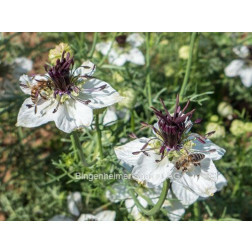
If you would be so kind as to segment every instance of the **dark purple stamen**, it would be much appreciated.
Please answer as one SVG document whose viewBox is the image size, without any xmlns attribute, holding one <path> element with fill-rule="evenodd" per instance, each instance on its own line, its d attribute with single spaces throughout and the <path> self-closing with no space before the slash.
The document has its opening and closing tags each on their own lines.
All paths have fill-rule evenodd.
<svg viewBox="0 0 252 252">
<path fill-rule="evenodd" d="M 117 36 L 116 39 L 117 43 L 121 46 L 125 45 L 127 37 L 126 35 L 119 35 L 121 36 Z"/>
</svg>

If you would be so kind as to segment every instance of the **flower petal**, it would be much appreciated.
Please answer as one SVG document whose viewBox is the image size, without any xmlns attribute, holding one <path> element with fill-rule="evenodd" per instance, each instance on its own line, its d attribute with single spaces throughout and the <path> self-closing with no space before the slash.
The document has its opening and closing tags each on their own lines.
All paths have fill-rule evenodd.
<svg viewBox="0 0 252 252">
<path fill-rule="evenodd" d="M 201 152 L 207 157 L 205 158 L 209 158 L 213 160 L 218 160 L 222 158 L 226 151 L 222 148 L 215 144 L 210 140 L 208 139 L 204 140 L 205 142 L 206 143 L 201 143 L 198 139 L 193 140 L 193 141 L 195 145 L 193 148 L 193 150 L 197 152 Z M 193 139 L 198 136 L 199 138 L 199 135 L 198 134 L 194 134 L 189 136 L 190 139 Z M 211 151 L 211 150 L 215 150 L 216 151 Z"/>
<path fill-rule="evenodd" d="M 28 128 L 40 126 L 41 125 L 54 120 L 55 114 L 53 113 L 52 112 L 56 105 L 55 102 L 47 100 L 46 101 L 41 99 L 39 100 L 37 108 L 37 113 L 35 114 L 34 108 L 28 108 L 27 105 L 30 104 L 34 104 L 32 103 L 31 98 L 27 98 L 22 105 L 19 111 L 16 126 L 28 127 Z"/>
<path fill-rule="evenodd" d="M 137 65 L 144 65 L 145 63 L 145 59 L 143 54 L 138 48 L 134 48 L 130 50 L 128 54 L 127 59 L 128 61 L 133 63 Z"/>
<path fill-rule="evenodd" d="M 14 63 L 14 74 L 17 75 L 23 74 L 28 72 L 32 70 L 33 64 L 32 60 L 29 59 L 25 57 L 19 57 L 15 59 L 13 63 Z"/>
<path fill-rule="evenodd" d="M 92 79 L 88 81 L 83 85 L 83 87 L 82 92 L 81 92 L 79 97 L 84 100 L 88 100 L 92 101 L 88 104 L 89 107 L 93 109 L 97 109 L 110 106 L 122 100 L 123 99 L 115 89 L 114 89 L 107 83 L 98 79 Z M 104 89 L 100 90 L 99 87 L 105 86 L 103 85 L 107 85 Z"/>
<path fill-rule="evenodd" d="M 94 73 L 96 69 L 96 66 L 91 61 L 87 60 L 88 61 L 83 62 L 81 66 L 74 70 L 74 75 L 77 76 L 77 75 L 82 76 L 92 76 Z"/>
<path fill-rule="evenodd" d="M 97 43 L 96 46 L 96 50 L 100 52 L 104 55 L 106 55 L 108 53 L 112 43 L 110 40 L 109 42 L 105 42 Z"/>
<path fill-rule="evenodd" d="M 249 87 L 252 85 L 252 67 L 246 67 L 242 68 L 239 72 L 240 77 L 242 82 L 244 85 L 244 86 Z"/>
<path fill-rule="evenodd" d="M 19 80 L 21 85 L 20 86 L 21 90 L 26 94 L 31 94 L 31 90 L 32 86 L 36 85 L 37 83 L 36 79 L 37 80 L 46 80 L 46 78 L 39 75 L 34 76 L 33 78 L 28 76 L 29 75 L 22 74 L 24 75 L 20 76 Z M 26 87 L 22 86 L 24 85 L 28 87 Z"/>
<path fill-rule="evenodd" d="M 78 217 L 78 221 L 98 221 L 98 219 L 95 215 L 89 214 L 81 214 L 79 218 Z"/>
<path fill-rule="evenodd" d="M 131 34 L 127 37 L 126 42 L 127 42 L 133 47 L 137 47 L 141 46 L 144 42 L 144 38 L 138 33 L 133 33 Z"/>
<path fill-rule="evenodd" d="M 227 181 L 225 177 L 219 172 L 218 173 L 218 179 L 216 183 L 217 190 L 220 191 L 224 188 L 223 187 L 227 185 Z"/>
<path fill-rule="evenodd" d="M 80 211 L 82 207 L 82 198 L 80 192 L 73 192 L 75 193 L 71 193 L 67 196 L 67 200 L 68 208 L 69 212 L 73 215 L 78 216 L 80 215 Z"/>
<path fill-rule="evenodd" d="M 172 183 L 172 191 L 175 195 L 177 198 L 183 205 L 188 206 L 192 204 L 197 200 L 199 196 L 184 186 L 182 184 L 175 181 L 173 182 Z"/>
<path fill-rule="evenodd" d="M 186 189 L 191 190 L 196 194 L 197 194 L 202 197 L 208 197 L 213 195 L 217 190 L 216 185 L 215 187 L 215 182 L 207 179 L 203 176 L 202 175 L 198 176 L 189 176 L 185 172 L 181 178 L 176 180 L 177 183 L 181 183 Z"/>
<path fill-rule="evenodd" d="M 57 112 L 55 114 L 54 120 L 57 127 L 58 128 L 63 131 L 67 133 L 71 133 L 74 130 L 85 127 L 89 127 L 91 125 L 93 118 L 93 113 L 92 109 L 78 101 L 72 100 L 74 99 L 70 99 L 66 101 L 65 100 L 64 104 L 60 105 Z"/>
<path fill-rule="evenodd" d="M 244 46 L 238 46 L 234 48 L 233 47 L 233 51 L 238 57 L 242 58 L 245 58 L 249 56 L 249 51 L 248 47 L 243 45 Z"/>
<path fill-rule="evenodd" d="M 120 182 L 113 184 L 106 192 L 106 198 L 110 200 L 111 202 L 115 202 L 116 203 L 120 201 L 124 200 L 128 198 L 130 198 L 127 188 L 123 183 L 124 182 Z"/>
<path fill-rule="evenodd" d="M 226 76 L 230 77 L 234 77 L 238 75 L 244 64 L 244 61 L 242 60 L 233 60 L 225 69 L 224 71 Z"/>
<path fill-rule="evenodd" d="M 184 215 L 185 211 L 185 206 L 183 206 L 179 200 L 174 197 L 173 196 L 170 190 L 169 190 L 167 195 L 167 199 L 165 201 L 163 205 L 163 208 L 167 211 L 167 215 L 170 220 L 172 221 L 176 221 L 180 220 L 183 215 Z"/>
<path fill-rule="evenodd" d="M 114 221 L 116 216 L 116 212 L 114 211 L 108 210 L 104 210 L 106 211 L 101 211 L 100 213 L 96 214 L 96 216 L 99 222 L 100 221 Z"/>
<path fill-rule="evenodd" d="M 127 210 L 133 217 L 136 221 L 141 220 L 143 216 L 142 215 L 135 204 L 134 200 L 132 199 L 127 199 L 125 202 L 125 206 Z M 137 198 L 142 206 L 145 207 L 147 207 L 148 204 L 147 201 L 142 198 L 143 197 L 138 196 Z"/>
<path fill-rule="evenodd" d="M 109 59 L 109 63 L 117 66 L 123 66 L 128 60 L 128 54 L 126 53 L 121 53 L 121 54 L 116 52 L 115 50 L 111 50 L 109 54 L 108 61 Z"/>
<path fill-rule="evenodd" d="M 114 106 L 111 106 L 110 108 L 109 106 L 103 118 L 103 125 L 108 126 L 115 124 L 118 118 L 116 112 L 116 110 Z"/>
</svg>

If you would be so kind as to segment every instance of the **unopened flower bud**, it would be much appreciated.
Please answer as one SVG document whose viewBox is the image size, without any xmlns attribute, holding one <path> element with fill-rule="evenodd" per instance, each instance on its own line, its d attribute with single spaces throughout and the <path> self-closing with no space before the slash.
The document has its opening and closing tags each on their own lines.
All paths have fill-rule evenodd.
<svg viewBox="0 0 252 252">
<path fill-rule="evenodd" d="M 174 69 L 168 64 L 164 66 L 164 72 L 166 77 L 170 77 L 171 76 L 174 74 Z"/>
<path fill-rule="evenodd" d="M 229 119 L 230 121 L 232 118 L 233 113 L 233 109 L 232 107 L 229 103 L 225 102 L 221 102 L 218 106 L 217 110 L 220 115 L 224 117 Z"/>
<path fill-rule="evenodd" d="M 56 64 L 56 61 L 59 59 L 61 59 L 62 54 L 65 50 L 66 54 L 69 53 L 72 55 L 72 51 L 69 45 L 65 43 L 60 43 L 60 44 L 55 47 L 55 48 L 50 50 L 49 53 L 49 60 L 51 64 Z"/>
<path fill-rule="evenodd" d="M 225 137 L 225 130 L 224 126 L 222 126 L 215 122 L 211 122 L 207 124 L 206 131 L 207 132 L 215 131 L 215 133 L 208 137 L 211 138 L 220 138 Z"/>
<path fill-rule="evenodd" d="M 187 60 L 185 59 L 188 59 L 189 55 L 189 50 L 190 50 L 189 46 L 185 45 L 186 46 L 182 46 L 179 50 L 179 58 Z"/>
<path fill-rule="evenodd" d="M 235 136 L 240 136 L 245 133 L 246 133 L 245 128 L 245 123 L 243 121 L 239 120 L 237 120 L 237 119 L 233 121 L 230 128 L 231 133 Z"/>
<path fill-rule="evenodd" d="M 135 92 L 132 88 L 128 88 L 128 89 L 120 91 L 118 92 L 125 98 L 118 104 L 120 108 L 121 107 L 125 107 L 130 109 L 130 108 L 134 107 L 136 101 L 136 97 Z"/>
</svg>

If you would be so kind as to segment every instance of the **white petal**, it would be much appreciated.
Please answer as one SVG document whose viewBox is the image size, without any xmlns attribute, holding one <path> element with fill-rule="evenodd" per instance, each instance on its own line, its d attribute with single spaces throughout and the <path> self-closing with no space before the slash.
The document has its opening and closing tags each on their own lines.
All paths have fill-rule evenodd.
<svg viewBox="0 0 252 252">
<path fill-rule="evenodd" d="M 114 221 L 116 216 L 116 212 L 114 211 L 108 210 L 106 210 L 101 212 L 97 214 L 96 215 L 96 216 L 99 222 L 100 221 Z"/>
<path fill-rule="evenodd" d="M 167 215 L 170 220 L 172 221 L 176 221 L 180 220 L 182 216 L 183 216 L 185 212 L 185 208 L 183 205 L 179 200 L 172 196 L 172 195 L 171 191 L 168 191 L 167 197 L 167 201 L 166 199 L 163 205 L 163 208 L 167 211 Z"/>
<path fill-rule="evenodd" d="M 64 104 L 60 105 L 57 112 L 55 114 L 54 120 L 57 127 L 58 128 L 63 131 L 67 133 L 69 133 L 73 131 L 74 130 L 85 127 L 89 127 L 91 125 L 93 118 L 93 112 L 91 108 L 90 108 L 86 105 L 72 99 L 70 99 L 66 101 L 65 100 Z"/>
<path fill-rule="evenodd" d="M 14 65 L 15 69 L 14 70 L 14 74 L 18 75 L 26 73 L 32 70 L 33 64 L 32 60 L 29 59 L 25 57 L 19 57 L 14 60 Z"/>
<path fill-rule="evenodd" d="M 36 79 L 37 80 L 46 80 L 46 78 L 39 75 L 34 76 L 33 78 L 28 76 L 29 75 L 23 75 L 19 77 L 20 84 L 26 85 L 28 87 L 22 87 L 24 86 L 20 85 L 21 90 L 26 94 L 31 94 L 31 90 L 32 86 L 36 85 L 37 83 Z"/>
<path fill-rule="evenodd" d="M 127 188 L 123 183 L 124 182 L 120 182 L 112 185 L 106 192 L 106 198 L 113 202 L 117 203 L 118 202 L 126 199 L 130 197 L 128 193 Z"/>
<path fill-rule="evenodd" d="M 128 61 L 138 65 L 144 65 L 145 63 L 145 59 L 143 54 L 138 48 L 134 48 L 130 50 L 128 54 L 127 59 Z"/>
<path fill-rule="evenodd" d="M 197 200 L 199 196 L 181 184 L 175 181 L 173 182 L 172 183 L 172 190 L 174 194 L 175 194 L 177 198 L 183 205 L 188 206 L 192 204 Z"/>
<path fill-rule="evenodd" d="M 218 179 L 216 183 L 217 190 L 219 191 L 223 189 L 223 187 L 227 185 L 227 181 L 225 177 L 219 172 L 218 175 Z"/>
<path fill-rule="evenodd" d="M 213 195 L 217 190 L 216 185 L 215 187 L 215 182 L 204 178 L 204 176 L 189 176 L 185 172 L 181 178 L 176 180 L 177 183 L 181 183 L 183 186 L 189 190 L 191 190 L 196 194 L 197 194 L 202 197 L 208 197 Z"/>
<path fill-rule="evenodd" d="M 234 77 L 238 75 L 244 64 L 244 61 L 242 60 L 234 60 L 225 68 L 224 72 L 225 70 L 225 75 L 229 77 Z"/>
<path fill-rule="evenodd" d="M 116 110 L 114 106 L 111 106 L 110 108 L 109 106 L 103 118 L 103 125 L 108 126 L 115 124 L 118 118 L 116 112 Z"/>
<path fill-rule="evenodd" d="M 129 45 L 130 43 L 132 47 L 138 47 L 142 45 L 144 41 L 144 38 L 138 33 L 134 33 L 130 35 L 129 35 L 126 40 L 127 43 L 128 41 Z"/>
<path fill-rule="evenodd" d="M 112 51 L 109 54 L 109 58 L 108 56 L 109 63 L 117 66 L 122 66 L 126 63 L 128 59 L 128 55 L 127 53 L 123 53 L 119 54 L 114 50 L 110 50 Z"/>
<path fill-rule="evenodd" d="M 132 141 L 122 146 L 115 148 L 115 152 L 117 156 L 117 158 L 123 162 L 123 166 L 129 170 L 133 167 L 132 173 L 132 177 L 138 181 L 143 183 L 147 183 L 148 187 L 156 186 L 162 183 L 171 173 L 173 168 L 173 164 L 169 162 L 167 158 L 165 158 L 160 162 L 156 162 L 156 160 L 160 160 L 160 155 L 158 155 L 153 151 L 149 151 L 147 152 L 149 156 L 147 156 L 142 153 L 135 155 L 131 154 L 134 152 L 140 151 L 141 149 L 149 140 L 148 138 L 141 138 Z"/>
<path fill-rule="evenodd" d="M 83 62 L 80 67 L 74 70 L 74 75 L 77 76 L 77 75 L 84 76 L 92 76 L 94 73 L 96 69 L 96 67 L 91 61 L 87 60 L 88 61 Z"/>
<path fill-rule="evenodd" d="M 79 216 L 81 207 L 82 207 L 82 198 L 80 192 L 73 192 L 75 193 L 70 193 L 67 197 L 67 199 L 68 209 L 71 214 L 77 216 Z"/>
<path fill-rule="evenodd" d="M 207 158 L 206 158 L 200 162 L 200 166 L 201 170 L 200 176 L 202 176 L 206 179 L 215 182 L 217 182 L 218 178 L 218 171 L 215 166 L 215 165 L 211 159 Z"/>
<path fill-rule="evenodd" d="M 252 67 L 246 67 L 242 68 L 239 72 L 240 77 L 242 82 L 244 85 L 244 86 L 249 87 L 252 85 Z"/>
<path fill-rule="evenodd" d="M 115 89 L 114 89 L 107 83 L 98 79 L 92 79 L 88 81 L 83 85 L 83 87 L 82 92 L 79 97 L 84 100 L 91 100 L 91 101 L 88 105 L 89 107 L 93 109 L 97 109 L 110 106 L 122 100 L 123 99 Z M 96 88 L 98 88 L 103 86 L 106 85 L 105 89 L 100 90 Z M 95 87 L 96 89 L 97 90 L 93 90 Z"/>
<path fill-rule="evenodd" d="M 53 216 L 50 220 L 49 218 L 49 221 L 73 221 L 73 219 L 69 217 L 62 215 L 57 215 Z"/>
<path fill-rule="evenodd" d="M 89 214 L 81 214 L 78 220 L 79 221 L 98 221 L 98 219 L 95 215 Z"/>
<path fill-rule="evenodd" d="M 233 51 L 238 57 L 242 58 L 245 58 L 249 56 L 249 51 L 248 47 L 243 45 L 244 46 L 238 46 L 234 48 L 233 47 Z"/>
<path fill-rule="evenodd" d="M 45 101 L 41 99 L 39 100 L 37 108 L 37 112 L 35 115 L 35 112 L 34 107 L 30 108 L 27 107 L 28 104 L 34 104 L 31 100 L 31 98 L 27 98 L 22 105 L 19 111 L 18 117 L 16 126 L 28 127 L 28 128 L 32 127 L 36 127 L 46 123 L 50 121 L 53 121 L 54 119 L 55 114 L 53 113 L 52 112 L 56 105 L 54 102 L 50 101 Z"/>
<path fill-rule="evenodd" d="M 209 158 L 213 160 L 217 160 L 221 159 L 223 155 L 224 155 L 226 151 L 222 148 L 215 144 L 210 140 L 208 139 L 204 140 L 205 142 L 206 143 L 201 143 L 198 139 L 194 140 L 193 141 L 195 145 L 193 148 L 193 150 L 197 152 L 202 153 L 207 157 L 205 158 Z M 198 134 L 194 134 L 189 136 L 190 139 L 194 139 L 195 136 L 199 136 Z M 211 150 L 216 150 L 214 151 L 208 152 Z"/>
<path fill-rule="evenodd" d="M 106 55 L 108 52 L 111 46 L 112 41 L 111 43 L 111 41 L 107 42 L 103 42 L 96 44 L 96 50 L 100 52 L 104 55 Z"/>
<path fill-rule="evenodd" d="M 127 199 L 125 202 L 125 206 L 128 212 L 133 216 L 135 220 L 139 220 L 143 217 L 142 216 L 141 212 L 140 212 L 135 204 L 134 200 L 132 199 Z M 147 207 L 148 204 L 142 197 L 138 196 L 137 199 L 138 199 L 140 203 L 144 208 Z"/>
</svg>

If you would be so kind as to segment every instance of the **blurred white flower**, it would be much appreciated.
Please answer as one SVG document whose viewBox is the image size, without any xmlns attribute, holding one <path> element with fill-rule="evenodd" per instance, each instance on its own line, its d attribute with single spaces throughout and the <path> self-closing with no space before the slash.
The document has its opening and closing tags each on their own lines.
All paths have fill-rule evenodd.
<svg viewBox="0 0 252 252">
<path fill-rule="evenodd" d="M 21 75 L 26 73 L 32 70 L 33 64 L 32 60 L 29 59 L 25 57 L 18 57 L 20 58 L 16 58 L 13 63 L 14 70 L 13 73 L 16 78 L 17 78 Z"/>
<path fill-rule="evenodd" d="M 179 50 L 179 58 L 184 59 L 186 60 L 187 58 L 188 60 L 190 47 L 187 45 L 182 46 Z"/>
<path fill-rule="evenodd" d="M 144 123 L 146 127 L 151 127 L 155 133 L 155 137 L 149 138 L 138 138 L 122 146 L 116 147 L 115 151 L 117 158 L 121 161 L 123 166 L 132 174 L 132 178 L 144 184 L 148 187 L 157 187 L 167 179 L 182 185 L 201 197 L 207 197 L 214 194 L 217 190 L 216 183 L 218 179 L 218 172 L 212 160 L 218 160 L 224 155 L 225 150 L 216 145 L 206 138 L 197 134 L 190 134 L 189 131 L 192 125 L 191 118 L 194 110 L 185 114 L 185 109 L 181 110 L 177 100 L 174 116 L 170 115 L 168 111 L 164 106 L 165 114 L 158 110 L 154 109 L 154 113 L 158 116 L 158 123 L 153 126 Z M 187 104 L 185 108 L 189 105 Z"/>
<path fill-rule="evenodd" d="M 136 221 L 143 220 L 149 220 L 141 214 L 141 212 L 135 204 L 134 200 L 130 196 L 128 192 L 127 186 L 121 181 L 112 185 L 112 187 L 106 191 L 106 197 L 112 202 L 116 203 L 124 200 L 125 206 L 127 210 Z M 185 207 L 174 195 L 171 190 L 169 190 L 165 201 L 162 207 L 162 209 L 166 212 L 167 216 L 170 220 L 175 221 L 179 220 L 185 212 L 186 205 Z M 159 198 L 162 188 L 161 186 L 150 189 L 141 188 L 141 192 L 143 196 L 149 198 L 153 204 L 156 204 Z M 137 198 L 143 207 L 147 208 L 148 204 L 147 202 L 143 197 L 139 196 Z"/>
<path fill-rule="evenodd" d="M 115 211 L 107 210 L 102 211 L 94 215 L 95 214 L 87 214 L 81 213 L 82 209 L 82 200 L 81 193 L 79 192 L 73 192 L 75 193 L 70 193 L 67 198 L 67 201 L 68 209 L 71 215 L 76 217 L 70 217 L 62 215 L 56 215 L 50 219 L 48 220 L 51 221 L 73 221 L 77 219 L 79 221 L 114 221 L 116 216 L 116 212 Z"/>
<path fill-rule="evenodd" d="M 24 93 L 31 95 L 31 97 L 25 100 L 19 112 L 16 125 L 24 127 L 36 127 L 51 121 L 55 122 L 57 128 L 67 133 L 69 133 L 76 129 L 90 126 L 93 119 L 93 110 L 107 107 L 119 102 L 122 98 L 117 91 L 112 88 L 109 84 L 92 76 L 95 70 L 95 65 L 89 61 L 84 62 L 81 67 L 72 70 L 73 64 L 73 58 L 71 58 L 69 53 L 65 58 L 63 52 L 61 61 L 58 58 L 56 65 L 52 67 L 46 67 L 47 74 L 43 76 L 37 75 L 33 77 L 29 77 L 26 75 L 20 76 L 20 87 Z"/>
<path fill-rule="evenodd" d="M 225 75 L 229 77 L 233 77 L 240 76 L 241 80 L 244 85 L 244 86 L 249 87 L 252 85 L 252 76 L 251 47 L 249 46 L 238 46 L 240 47 L 236 47 L 233 49 L 234 53 L 241 59 L 236 59 L 232 61 L 231 62 L 225 69 Z"/>
<path fill-rule="evenodd" d="M 111 49 L 112 41 L 98 43 L 96 46 L 96 50 L 100 52 L 104 55 L 108 55 L 108 59 L 109 63 L 114 65 L 121 66 L 125 64 L 126 62 L 130 62 L 135 64 L 138 65 L 144 65 L 145 61 L 143 53 L 138 49 L 139 45 L 140 47 L 144 41 L 144 39 L 141 35 L 137 33 L 134 33 L 128 36 L 124 35 L 123 35 L 116 37 L 116 41 L 115 41 L 113 46 Z"/>
</svg>

